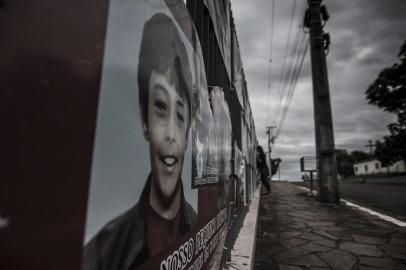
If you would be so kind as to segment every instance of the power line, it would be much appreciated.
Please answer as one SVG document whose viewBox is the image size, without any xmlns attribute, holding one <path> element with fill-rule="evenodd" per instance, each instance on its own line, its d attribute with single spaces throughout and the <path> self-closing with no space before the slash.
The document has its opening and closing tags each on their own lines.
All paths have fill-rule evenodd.
<svg viewBox="0 0 406 270">
<path fill-rule="evenodd" d="M 282 119 L 285 108 L 287 105 L 291 89 L 290 85 L 292 81 L 292 79 L 296 72 L 297 66 L 297 60 L 299 56 L 299 49 L 298 51 L 300 36 L 300 32 L 298 32 L 298 34 L 294 43 L 297 43 L 294 47 L 293 57 L 291 57 L 291 62 L 289 66 L 288 72 L 286 72 L 286 76 L 284 77 L 282 89 L 282 94 L 286 93 L 286 97 L 285 95 L 283 95 L 279 105 L 278 112 L 277 116 L 279 117 L 275 119 L 276 123 L 280 122 L 280 119 Z"/>
<path fill-rule="evenodd" d="M 298 27 L 296 35 L 295 40 L 292 47 L 293 52 L 290 54 L 294 57 L 290 57 L 290 65 L 287 66 L 290 68 L 288 68 L 283 81 L 282 92 L 285 93 L 288 83 L 291 79 L 290 79 L 293 74 L 296 67 L 297 58 L 299 53 L 298 48 L 299 50 L 300 39 L 302 32 L 300 28 L 301 27 Z"/>
<path fill-rule="evenodd" d="M 302 54 L 300 51 L 300 46 L 303 42 L 304 44 L 305 36 L 303 32 L 299 26 L 298 30 L 298 34 L 297 36 L 295 50 L 293 55 L 291 68 L 289 73 L 287 77 L 286 76 L 286 81 L 289 82 L 289 87 L 286 83 L 285 85 L 287 86 L 284 89 L 288 88 L 287 97 L 286 97 L 284 109 L 285 109 L 288 99 L 292 90 L 292 86 L 293 82 L 297 75 L 296 75 L 298 68 L 300 56 Z"/>
<path fill-rule="evenodd" d="M 286 76 L 283 82 L 284 86 L 283 86 L 282 90 L 284 93 L 287 87 L 289 81 L 290 83 L 293 75 L 297 66 L 297 60 L 299 56 L 299 48 L 301 39 L 299 38 L 301 37 L 303 32 L 302 32 L 300 27 L 298 27 L 296 37 L 294 43 L 295 44 L 293 47 L 293 56 L 291 59 L 291 63 L 289 66 L 290 68 L 286 74 Z M 289 87 L 288 90 L 290 87 L 289 85 Z"/>
<path fill-rule="evenodd" d="M 283 61 L 281 74 L 280 81 L 280 85 L 278 93 L 279 93 L 279 101 L 280 105 L 279 104 L 276 116 L 276 120 L 278 119 L 280 108 L 281 102 L 282 104 L 282 97 L 283 95 L 282 90 L 282 86 L 281 82 L 283 81 L 285 70 L 286 62 L 289 46 L 291 36 L 293 20 L 295 12 L 296 6 L 296 0 L 294 0 L 290 19 L 288 36 L 285 48 L 285 52 Z"/>
<path fill-rule="evenodd" d="M 308 39 L 305 48 L 300 64 L 297 74 L 292 85 L 292 89 L 290 94 L 286 108 L 281 119 L 277 133 L 275 137 L 278 137 L 280 133 L 286 117 L 289 107 L 291 101 L 294 93 L 294 91 L 296 88 L 296 86 L 304 61 L 308 48 L 309 44 L 309 40 Z"/>
<path fill-rule="evenodd" d="M 270 36 L 270 53 L 269 64 L 268 83 L 267 99 L 268 109 L 268 116 L 270 113 L 270 104 L 269 99 L 270 101 L 271 83 L 271 77 L 272 73 L 271 72 L 272 68 L 273 46 L 274 26 L 275 8 L 275 0 L 273 0 L 272 3 L 271 23 Z"/>
<path fill-rule="evenodd" d="M 277 137 L 280 133 L 285 120 L 287 113 L 289 109 L 289 106 L 293 96 L 296 86 L 304 61 L 308 49 L 309 41 L 308 39 L 305 46 L 305 47 L 303 51 L 300 63 L 297 68 L 296 71 L 296 73 L 294 77 L 292 77 L 291 85 L 289 91 L 289 95 L 287 99 L 286 105 L 285 105 L 283 113 L 279 124 L 280 124 L 279 128 L 277 132 Z"/>
<path fill-rule="evenodd" d="M 299 25 L 298 29 L 296 33 L 295 38 L 290 51 L 293 57 L 291 57 L 288 65 L 289 69 L 285 69 L 288 62 L 286 57 L 284 60 L 285 66 L 282 71 L 281 75 L 280 89 L 279 102 L 274 124 L 283 124 L 285 120 L 294 92 L 297 81 L 298 80 L 303 63 L 307 48 L 305 47 L 308 45 L 303 46 L 305 39 L 305 34 L 303 30 L 303 25 Z M 303 14 L 306 8 L 306 3 L 303 2 L 302 9 L 301 7 L 300 13 Z M 283 126 L 279 126 L 278 133 L 279 134 L 282 127 Z M 285 57 L 289 49 L 286 51 L 285 49 Z M 291 24 L 290 26 L 290 35 L 291 33 Z M 287 48 L 288 48 L 290 44 L 287 44 Z M 300 59 L 304 59 L 301 62 Z M 285 75 L 284 77 L 282 73 Z"/>
<path fill-rule="evenodd" d="M 279 103 L 277 105 L 277 109 L 275 113 L 276 116 L 274 120 L 276 125 L 280 116 L 281 118 L 281 112 L 283 112 L 285 104 L 287 103 L 288 92 L 286 92 L 286 88 L 290 88 L 289 83 L 295 71 L 297 64 L 297 58 L 299 57 L 300 45 L 301 44 L 300 39 L 302 33 L 301 29 L 301 25 L 298 26 L 292 46 L 290 46 L 290 41 L 286 46 L 285 54 L 284 63 L 281 74 L 281 78 L 279 84 L 279 94 L 277 98 L 279 99 Z M 292 25 L 295 12 L 297 6 L 293 5 L 292 7 L 291 22 L 289 27 L 290 37 L 292 33 Z M 299 9 L 299 14 L 303 14 L 307 5 L 303 1 L 301 9 Z M 288 52 L 293 57 L 286 58 Z M 299 16 L 299 20 L 301 23 L 301 16 Z M 288 41 L 292 40 L 288 36 Z M 298 20 L 296 18 L 296 23 Z"/>
<path fill-rule="evenodd" d="M 268 83 L 268 88 L 270 88 L 271 78 L 272 59 L 273 53 L 273 44 L 274 26 L 275 8 L 275 0 L 273 0 L 272 3 L 271 23 L 270 36 L 270 53 L 269 66 Z"/>
</svg>

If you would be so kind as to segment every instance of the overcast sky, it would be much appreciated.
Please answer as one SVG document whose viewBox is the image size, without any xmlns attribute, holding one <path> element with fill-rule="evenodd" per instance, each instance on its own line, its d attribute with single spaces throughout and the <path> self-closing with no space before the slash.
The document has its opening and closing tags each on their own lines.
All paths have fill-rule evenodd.
<svg viewBox="0 0 406 270">
<path fill-rule="evenodd" d="M 397 61 L 397 54 L 402 43 L 406 38 L 406 0 L 358 0 L 354 1 L 342 0 L 324 0 L 331 18 L 325 26 L 325 31 L 330 33 L 331 45 L 327 60 L 336 148 L 369 151 L 365 146 L 369 140 L 378 140 L 388 133 L 387 124 L 394 120 L 394 116 L 385 113 L 380 109 L 368 104 L 365 98 L 365 90 L 373 82 L 380 70 L 391 65 Z M 261 145 L 267 149 L 267 139 L 264 128 L 268 125 L 275 125 L 280 97 L 279 92 L 282 66 L 288 37 L 291 14 L 295 0 L 275 0 L 275 8 L 271 80 L 271 87 L 268 89 L 268 78 L 270 53 L 272 0 L 231 0 L 236 26 L 256 128 L 257 136 Z M 312 87 L 309 49 L 284 123 L 272 152 L 273 156 L 282 158 L 281 179 L 300 180 L 299 158 L 303 156 L 315 156 L 315 150 Z M 304 9 L 307 4 L 307 0 L 296 0 L 295 12 L 290 41 L 291 45 L 295 39 L 298 27 L 302 22 Z M 289 68 L 293 54 L 289 53 L 285 68 Z"/>
</svg>

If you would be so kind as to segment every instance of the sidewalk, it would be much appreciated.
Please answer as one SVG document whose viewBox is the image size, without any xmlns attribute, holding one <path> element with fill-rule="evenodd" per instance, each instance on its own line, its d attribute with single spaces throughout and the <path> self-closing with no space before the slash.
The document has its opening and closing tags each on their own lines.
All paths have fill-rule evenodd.
<svg viewBox="0 0 406 270">
<path fill-rule="evenodd" d="M 406 269 L 406 229 L 387 222 L 377 217 L 342 204 L 336 205 L 324 204 L 317 202 L 315 197 L 308 197 L 306 191 L 292 184 L 285 182 L 272 182 L 272 195 L 263 195 L 260 201 L 256 240 L 255 255 L 253 269 L 274 269 L 289 270 L 312 269 L 341 269 L 345 270 L 382 269 Z"/>
</svg>

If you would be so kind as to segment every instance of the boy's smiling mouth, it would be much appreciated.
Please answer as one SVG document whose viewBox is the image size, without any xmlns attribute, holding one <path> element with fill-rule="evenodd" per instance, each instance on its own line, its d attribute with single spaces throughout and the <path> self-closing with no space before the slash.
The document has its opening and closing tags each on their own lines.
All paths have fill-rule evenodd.
<svg viewBox="0 0 406 270">
<path fill-rule="evenodd" d="M 177 158 L 175 156 L 169 155 L 164 155 L 166 156 L 161 156 L 161 160 L 166 166 L 170 167 L 176 164 L 177 162 Z"/>
</svg>

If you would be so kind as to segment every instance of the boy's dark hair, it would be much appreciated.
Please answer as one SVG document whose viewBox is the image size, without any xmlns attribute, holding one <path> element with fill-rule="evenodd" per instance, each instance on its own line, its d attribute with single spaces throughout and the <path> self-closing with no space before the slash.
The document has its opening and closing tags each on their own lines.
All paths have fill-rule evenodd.
<svg viewBox="0 0 406 270">
<path fill-rule="evenodd" d="M 175 84 L 175 88 L 177 92 L 187 103 L 188 122 L 188 128 L 191 121 L 191 103 L 189 90 L 190 92 L 192 88 L 192 77 L 186 49 L 180 37 L 177 29 L 172 19 L 166 15 L 161 13 L 157 13 L 146 22 L 144 26 L 139 56 L 138 71 L 139 102 L 142 112 L 142 119 L 147 125 L 148 121 L 148 112 L 149 86 L 151 74 L 153 70 L 159 74 L 163 75 L 170 69 L 170 84 Z"/>
</svg>

